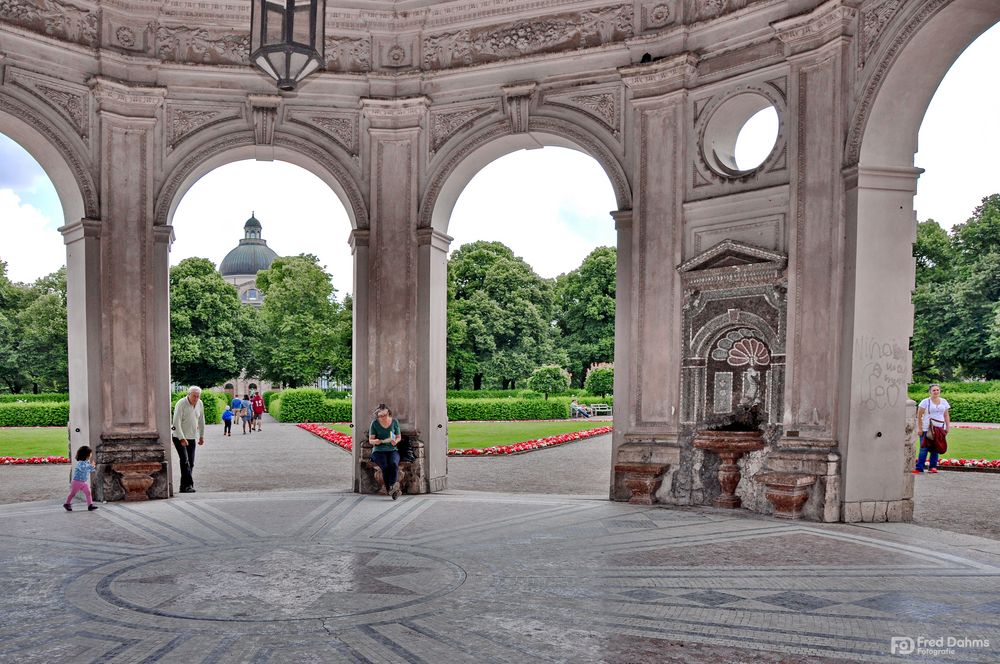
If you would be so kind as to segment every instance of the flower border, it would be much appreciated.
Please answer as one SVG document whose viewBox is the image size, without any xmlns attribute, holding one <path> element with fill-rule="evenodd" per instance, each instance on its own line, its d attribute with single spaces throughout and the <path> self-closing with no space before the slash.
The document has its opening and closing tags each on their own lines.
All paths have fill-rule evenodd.
<svg viewBox="0 0 1000 664">
<path fill-rule="evenodd" d="M 18 457 L 2 456 L 0 459 L 0 465 L 29 465 L 52 464 L 67 464 L 71 463 L 70 458 L 59 456 L 37 457 L 30 457 L 24 458 Z"/>
<path fill-rule="evenodd" d="M 581 431 L 562 434 L 508 444 L 483 448 L 451 448 L 447 451 L 448 456 L 502 456 L 520 454 L 565 444 L 609 433 L 613 430 L 613 426 L 605 426 Z M 301 423 L 297 426 L 347 451 L 353 451 L 353 442 L 351 436 L 315 423 Z"/>
</svg>

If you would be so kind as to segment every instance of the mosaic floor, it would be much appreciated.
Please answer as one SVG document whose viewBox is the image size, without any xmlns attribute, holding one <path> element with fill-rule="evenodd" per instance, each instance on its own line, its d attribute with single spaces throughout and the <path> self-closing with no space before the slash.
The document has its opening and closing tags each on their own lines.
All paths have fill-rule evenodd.
<svg viewBox="0 0 1000 664">
<path fill-rule="evenodd" d="M 0 506 L 0 662 L 374 662 L 706 662 L 1000 661 L 1000 542 L 901 524 L 858 526 L 793 523 L 718 512 L 637 507 L 588 498 L 452 492 L 429 497 L 406 496 L 394 502 L 382 497 L 314 491 L 302 492 L 186 495 L 169 501 L 103 505 L 98 512 L 64 512 L 56 501 Z"/>
</svg>

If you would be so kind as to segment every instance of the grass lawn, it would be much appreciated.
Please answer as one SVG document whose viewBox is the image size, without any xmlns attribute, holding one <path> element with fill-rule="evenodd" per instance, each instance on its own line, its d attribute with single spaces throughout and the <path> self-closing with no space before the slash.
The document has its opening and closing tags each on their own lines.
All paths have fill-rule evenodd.
<svg viewBox="0 0 1000 664">
<path fill-rule="evenodd" d="M 965 429 L 955 428 L 948 433 L 948 450 L 942 458 L 973 458 L 1000 459 L 1000 429 Z M 915 445 L 917 453 L 920 448 Z"/>
<path fill-rule="evenodd" d="M 564 421 L 534 422 L 501 421 L 497 422 L 451 422 L 449 424 L 449 448 L 478 448 L 509 444 L 539 438 L 611 425 L 610 421 L 568 420 Z M 348 434 L 352 431 L 347 424 L 332 424 L 327 427 Z"/>
<path fill-rule="evenodd" d="M 0 456 L 27 457 L 68 456 L 68 433 L 66 427 L 0 427 Z"/>
</svg>

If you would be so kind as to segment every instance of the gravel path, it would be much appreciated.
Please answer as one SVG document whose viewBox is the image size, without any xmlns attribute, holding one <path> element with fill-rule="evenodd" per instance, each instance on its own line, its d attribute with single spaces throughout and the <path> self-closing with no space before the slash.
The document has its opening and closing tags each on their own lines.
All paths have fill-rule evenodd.
<svg viewBox="0 0 1000 664">
<path fill-rule="evenodd" d="M 265 421 L 264 431 L 223 437 L 221 424 L 208 427 L 205 445 L 197 451 L 194 486 L 200 491 L 275 491 L 332 489 L 340 491 L 351 489 L 351 455 L 295 426 Z M 600 436 L 587 440 L 521 455 L 505 457 L 449 457 L 449 489 L 457 490 L 522 493 L 607 496 L 610 478 L 611 436 Z M 916 476 L 914 523 L 944 530 L 1000 539 L 1000 522 L 995 518 L 1000 502 L 1000 474 L 943 471 L 936 475 Z M 58 505 L 68 489 L 69 466 L 1 466 L 0 471 L 0 504 L 42 500 Z"/>
</svg>

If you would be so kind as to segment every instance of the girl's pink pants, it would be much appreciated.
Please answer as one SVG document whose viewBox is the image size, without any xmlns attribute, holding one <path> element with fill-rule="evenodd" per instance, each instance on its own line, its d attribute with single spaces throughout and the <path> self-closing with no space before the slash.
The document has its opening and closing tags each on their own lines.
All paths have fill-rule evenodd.
<svg viewBox="0 0 1000 664">
<path fill-rule="evenodd" d="M 71 490 L 65 502 L 66 504 L 70 504 L 77 492 L 82 491 L 87 501 L 88 506 L 93 503 L 90 487 L 88 481 L 71 481 Z"/>
</svg>

